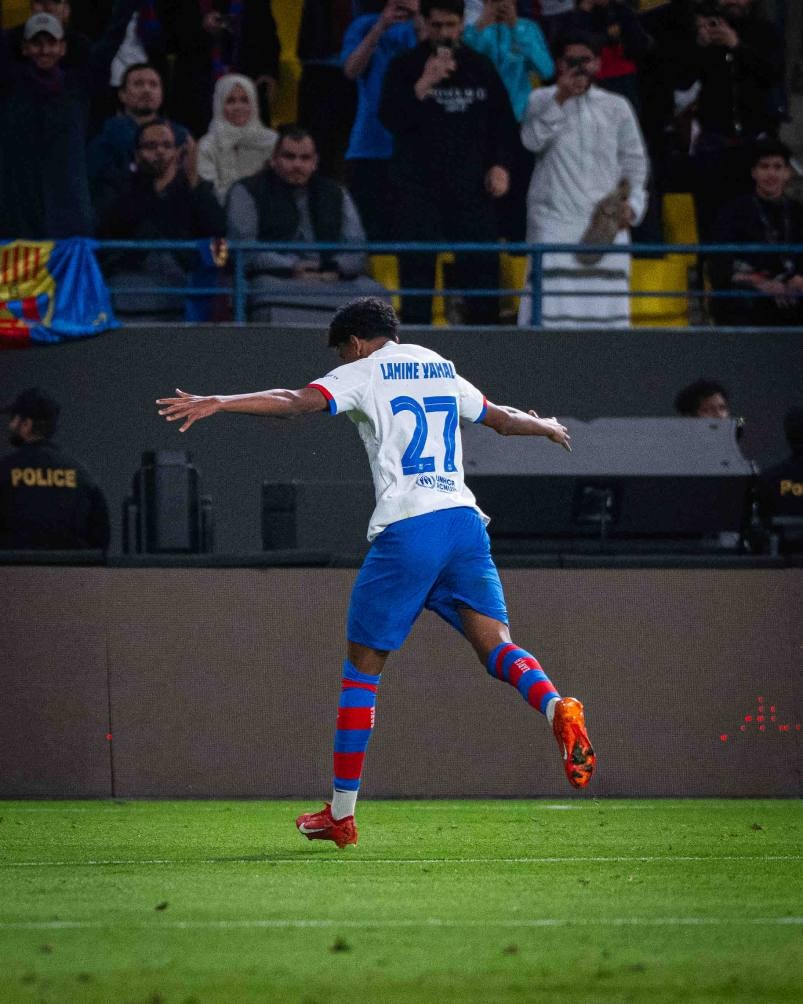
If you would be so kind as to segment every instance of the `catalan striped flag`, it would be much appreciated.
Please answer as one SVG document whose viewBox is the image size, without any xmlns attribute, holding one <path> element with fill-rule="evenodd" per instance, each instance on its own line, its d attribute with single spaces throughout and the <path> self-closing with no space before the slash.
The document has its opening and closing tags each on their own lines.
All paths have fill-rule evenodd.
<svg viewBox="0 0 803 1004">
<path fill-rule="evenodd" d="M 56 343 L 78 337 L 92 335 L 117 326 L 106 287 L 94 254 L 95 242 L 85 238 L 73 238 L 59 241 L 22 241 L 0 242 L 0 347 L 24 347 L 36 344 Z"/>
</svg>

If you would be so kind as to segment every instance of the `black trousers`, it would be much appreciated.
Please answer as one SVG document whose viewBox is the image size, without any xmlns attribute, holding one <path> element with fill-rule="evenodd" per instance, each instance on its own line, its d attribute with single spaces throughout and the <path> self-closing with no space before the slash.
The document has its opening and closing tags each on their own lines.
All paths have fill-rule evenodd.
<svg viewBox="0 0 803 1004">
<path fill-rule="evenodd" d="M 388 185 L 389 160 L 361 158 L 346 160 L 347 186 L 357 206 L 367 239 L 371 241 L 388 241 L 394 239 L 393 222 Z"/>
<path fill-rule="evenodd" d="M 497 225 L 493 202 L 483 190 L 471 194 L 450 192 L 443 189 L 427 189 L 419 185 L 395 184 L 392 194 L 396 220 L 395 237 L 400 241 L 437 242 L 472 242 L 491 243 L 497 240 Z M 499 262 L 496 254 L 466 252 L 455 256 L 455 278 L 458 288 L 472 290 L 499 289 Z M 430 289 L 434 287 L 436 255 L 427 253 L 407 253 L 399 255 L 401 288 Z M 465 296 L 465 321 L 469 324 L 485 325 L 499 323 L 499 296 Z M 428 294 L 402 296 L 402 321 L 408 324 L 430 324 L 432 315 L 432 296 Z"/>
</svg>

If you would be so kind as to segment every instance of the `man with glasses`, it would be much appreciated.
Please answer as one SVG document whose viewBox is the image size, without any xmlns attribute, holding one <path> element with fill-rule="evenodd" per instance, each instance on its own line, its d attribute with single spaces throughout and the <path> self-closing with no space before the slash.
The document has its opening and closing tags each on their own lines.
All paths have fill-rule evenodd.
<svg viewBox="0 0 803 1004">
<path fill-rule="evenodd" d="M 210 184 L 199 180 L 195 158 L 184 155 L 178 146 L 172 126 L 168 121 L 158 118 L 141 126 L 137 135 L 134 171 L 122 179 L 114 191 L 107 191 L 103 199 L 96 204 L 99 236 L 112 239 L 152 240 L 181 240 L 222 237 L 225 233 L 225 217 Z M 166 288 L 186 285 L 189 271 L 198 265 L 198 256 L 192 252 L 150 251 L 129 251 L 110 254 L 104 261 L 104 272 L 118 290 L 114 295 L 114 307 L 121 319 L 131 322 L 178 321 L 184 319 L 183 297 L 161 291 Z M 121 286 L 145 290 L 138 293 L 119 291 Z"/>
<path fill-rule="evenodd" d="M 106 117 L 99 132 L 90 142 L 87 155 L 90 184 L 93 198 L 97 197 L 108 184 L 116 184 L 121 177 L 129 173 L 134 155 L 137 132 L 142 125 L 159 118 L 164 100 L 164 87 L 161 74 L 155 66 L 149 63 L 136 63 L 125 68 L 117 94 L 119 113 Z M 179 147 L 192 148 L 194 142 L 187 129 L 176 122 L 170 122 Z"/>
</svg>

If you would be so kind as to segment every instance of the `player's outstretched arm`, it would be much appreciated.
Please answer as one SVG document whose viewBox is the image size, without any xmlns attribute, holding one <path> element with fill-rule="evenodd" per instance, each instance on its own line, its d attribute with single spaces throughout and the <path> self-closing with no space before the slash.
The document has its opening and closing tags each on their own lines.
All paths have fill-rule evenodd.
<svg viewBox="0 0 803 1004">
<path fill-rule="evenodd" d="M 541 419 L 534 410 L 525 412 L 510 406 L 500 406 L 488 402 L 483 424 L 491 428 L 500 435 L 537 436 L 545 437 L 571 452 L 571 438 L 566 427 L 561 424 L 555 417 Z"/>
<path fill-rule="evenodd" d="M 326 398 L 319 391 L 310 387 L 306 387 L 297 390 L 275 389 L 252 393 L 235 395 L 194 395 L 176 388 L 176 397 L 157 399 L 158 413 L 170 421 L 183 421 L 178 431 L 185 432 L 198 420 L 209 417 L 221 411 L 284 418 L 325 410 L 327 406 Z"/>
</svg>

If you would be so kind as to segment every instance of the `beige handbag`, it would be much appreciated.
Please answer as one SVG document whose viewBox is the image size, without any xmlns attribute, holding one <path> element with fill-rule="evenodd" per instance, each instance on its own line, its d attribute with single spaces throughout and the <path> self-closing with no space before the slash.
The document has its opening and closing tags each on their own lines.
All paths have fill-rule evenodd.
<svg viewBox="0 0 803 1004">
<path fill-rule="evenodd" d="M 620 228 L 621 206 L 628 201 L 631 190 L 630 182 L 624 177 L 612 192 L 599 201 L 594 210 L 589 224 L 581 238 L 580 243 L 591 245 L 612 245 Z M 592 251 L 575 253 L 577 261 L 584 265 L 595 265 L 602 257 L 602 253 Z"/>
</svg>

